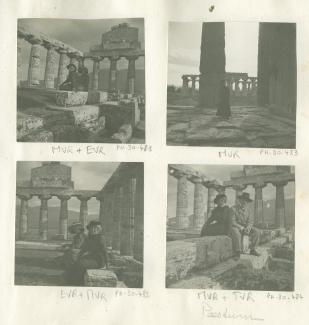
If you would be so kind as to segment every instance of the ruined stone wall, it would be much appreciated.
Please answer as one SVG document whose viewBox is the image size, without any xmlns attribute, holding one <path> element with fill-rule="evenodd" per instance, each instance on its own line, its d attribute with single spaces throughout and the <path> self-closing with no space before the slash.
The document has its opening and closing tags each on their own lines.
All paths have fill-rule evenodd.
<svg viewBox="0 0 309 325">
<path fill-rule="evenodd" d="M 199 100 L 200 107 L 212 108 L 216 106 L 220 81 L 225 77 L 225 65 L 226 61 L 225 56 L 225 26 L 223 22 L 213 22 L 209 23 L 203 23 L 201 45 L 200 68 Z"/>
<path fill-rule="evenodd" d="M 296 112 L 296 24 L 292 23 L 260 23 L 259 32 L 258 59 L 258 105 L 263 106 L 268 106 L 275 114 L 286 116 L 295 116 Z"/>
</svg>

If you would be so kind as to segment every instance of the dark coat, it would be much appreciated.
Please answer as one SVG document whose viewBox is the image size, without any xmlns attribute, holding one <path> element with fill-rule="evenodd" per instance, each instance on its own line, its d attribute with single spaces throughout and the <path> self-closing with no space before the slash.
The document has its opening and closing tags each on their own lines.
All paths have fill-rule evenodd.
<svg viewBox="0 0 309 325">
<path fill-rule="evenodd" d="M 233 218 L 233 210 L 227 206 L 223 206 L 225 207 L 217 207 L 213 209 L 211 216 L 206 222 L 203 226 L 201 232 L 201 236 L 210 236 L 223 235 L 227 235 L 230 233 L 231 225 Z"/>
<path fill-rule="evenodd" d="M 228 117 L 231 115 L 230 102 L 230 92 L 228 87 L 226 86 L 220 86 L 218 97 L 217 111 L 217 115 L 223 117 L 227 118 Z"/>
</svg>

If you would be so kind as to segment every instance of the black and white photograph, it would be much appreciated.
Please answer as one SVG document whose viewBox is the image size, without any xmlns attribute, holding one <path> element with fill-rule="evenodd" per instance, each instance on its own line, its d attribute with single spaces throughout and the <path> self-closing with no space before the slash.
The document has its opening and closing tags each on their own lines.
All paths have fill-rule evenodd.
<svg viewBox="0 0 309 325">
<path fill-rule="evenodd" d="M 64 142 L 87 143 L 145 143 L 145 75 L 144 18 L 83 20 L 73 19 L 45 19 L 26 18 L 18 19 L 17 34 L 17 142 Z"/>
<path fill-rule="evenodd" d="M 139 288 L 143 287 L 144 188 L 144 163 L 126 162 L 97 162 L 17 161 L 15 256 L 15 285 L 32 286 L 70 286 Z"/>
<path fill-rule="evenodd" d="M 283 148 L 296 149 L 296 85 L 297 81 L 296 48 L 296 23 L 262 22 L 170 22 L 168 36 L 167 114 L 167 133 L 166 144 L 172 146 L 236 147 L 259 148 Z"/>
<path fill-rule="evenodd" d="M 166 288 L 195 289 L 287 291 L 294 291 L 295 217 L 295 167 L 289 166 L 253 165 L 194 165 L 168 164 L 167 226 L 166 265 Z"/>
</svg>

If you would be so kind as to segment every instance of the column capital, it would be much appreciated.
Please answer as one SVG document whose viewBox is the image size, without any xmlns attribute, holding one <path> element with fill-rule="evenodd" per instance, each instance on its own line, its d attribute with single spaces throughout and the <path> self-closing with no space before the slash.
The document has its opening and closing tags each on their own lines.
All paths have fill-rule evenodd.
<svg viewBox="0 0 309 325">
<path fill-rule="evenodd" d="M 33 35 L 30 36 L 25 38 L 25 40 L 32 44 L 33 45 L 38 45 L 42 43 L 42 42 L 41 38 L 37 37 L 36 37 Z"/>
<path fill-rule="evenodd" d="M 56 51 L 60 54 L 68 54 L 68 50 L 64 48 L 58 47 L 57 46 Z"/>
<path fill-rule="evenodd" d="M 96 200 L 100 201 L 101 202 L 105 201 L 104 200 L 104 198 L 103 197 L 98 195 L 99 196 L 95 196 Z"/>
<path fill-rule="evenodd" d="M 253 186 L 255 189 L 258 188 L 263 188 L 268 184 L 264 183 L 257 183 L 253 184 Z"/>
<path fill-rule="evenodd" d="M 180 171 L 176 170 L 172 170 L 174 171 L 170 174 L 173 176 L 178 179 L 183 178 L 181 177 L 186 177 L 186 179 L 188 175 L 187 174 L 187 173 Z"/>
<path fill-rule="evenodd" d="M 101 56 L 90 56 L 92 57 L 88 57 L 95 62 L 99 62 L 103 60 L 104 58 Z"/>
<path fill-rule="evenodd" d="M 86 195 L 76 195 L 77 198 L 81 201 L 87 201 L 92 198 L 92 196 Z"/>
<path fill-rule="evenodd" d="M 27 201 L 32 198 L 32 195 L 28 194 L 17 194 L 17 197 L 22 200 L 26 200 Z"/>
<path fill-rule="evenodd" d="M 120 58 L 120 56 L 113 55 L 115 56 L 111 56 L 107 58 L 111 61 L 118 61 Z"/>
<path fill-rule="evenodd" d="M 39 199 L 42 200 L 48 200 L 52 198 L 52 195 L 44 194 L 40 194 L 42 195 L 38 195 Z"/>
<path fill-rule="evenodd" d="M 129 55 L 124 57 L 129 61 L 134 61 L 138 59 L 139 57 L 139 55 Z"/>
<path fill-rule="evenodd" d="M 236 191 L 242 191 L 246 189 L 247 187 L 247 185 L 233 185 L 232 188 L 233 189 Z"/>
<path fill-rule="evenodd" d="M 47 49 L 52 49 L 52 48 L 56 49 L 57 47 L 54 43 L 44 40 L 42 42 L 42 46 Z"/>
<path fill-rule="evenodd" d="M 288 183 L 288 181 L 275 181 L 277 182 L 272 182 L 272 185 L 277 187 L 282 186 L 286 186 Z"/>
<path fill-rule="evenodd" d="M 57 198 L 62 201 L 66 201 L 72 198 L 71 197 L 70 195 L 57 195 Z"/>
<path fill-rule="evenodd" d="M 203 181 L 202 177 L 195 175 L 190 175 L 189 177 L 188 175 L 188 180 L 194 184 L 198 184 L 199 183 L 201 184 Z"/>
</svg>

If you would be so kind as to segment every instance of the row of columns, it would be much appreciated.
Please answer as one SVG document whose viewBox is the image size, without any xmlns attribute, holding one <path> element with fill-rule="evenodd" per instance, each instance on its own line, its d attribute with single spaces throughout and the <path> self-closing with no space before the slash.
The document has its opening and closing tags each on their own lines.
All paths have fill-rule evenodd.
<svg viewBox="0 0 309 325">
<path fill-rule="evenodd" d="M 191 89 L 193 91 L 196 89 L 196 82 L 199 82 L 199 77 L 197 74 L 196 76 L 192 75 L 183 75 L 182 78 L 183 82 L 182 86 L 183 90 L 186 90 Z M 189 82 L 191 82 L 191 88 L 189 86 Z"/>
<path fill-rule="evenodd" d="M 44 47 L 47 51 L 45 66 L 44 83 L 45 88 L 50 89 L 57 88 L 64 82 L 67 77 L 68 72 L 66 68 L 69 62 L 78 67 L 79 63 L 84 62 L 85 58 L 78 52 L 71 52 L 54 44 L 42 40 L 38 38 L 31 37 L 26 39 L 31 45 L 28 70 L 27 85 L 29 87 L 37 87 L 40 85 L 41 47 Z M 127 84 L 127 92 L 131 94 L 135 94 L 135 62 L 140 57 L 136 55 L 134 56 L 125 56 L 128 61 Z M 110 61 L 109 82 L 109 91 L 112 92 L 117 91 L 117 63 L 120 58 L 120 56 L 107 57 Z M 99 57 L 88 57 L 93 60 L 92 90 L 98 90 L 99 86 L 99 79 L 100 63 L 105 57 L 97 56 Z M 20 69 L 21 61 L 21 53 L 22 47 L 21 42 L 22 38 L 18 38 L 18 69 Z M 57 83 L 56 88 L 54 80 L 56 76 L 57 58 L 57 52 L 59 56 L 57 78 Z"/>
<path fill-rule="evenodd" d="M 225 187 L 209 183 L 204 183 L 200 177 L 194 176 L 189 176 L 185 173 L 180 171 L 173 171 L 172 175 L 177 179 L 177 189 L 176 212 L 176 227 L 182 229 L 192 226 L 193 228 L 200 229 L 206 220 L 210 217 L 211 213 L 215 206 L 213 201 L 218 193 L 224 193 L 226 188 Z M 274 182 L 273 184 L 276 189 L 275 223 L 277 228 L 286 228 L 285 205 L 284 186 L 286 186 L 288 182 Z M 254 224 L 264 223 L 263 210 L 263 188 L 268 184 L 264 183 L 253 184 L 255 190 L 254 207 Z M 188 180 L 194 184 L 194 201 L 192 225 L 189 225 L 188 214 Z M 235 205 L 237 202 L 238 198 L 246 188 L 246 185 L 236 185 L 232 187 L 235 191 Z M 207 212 L 205 217 L 204 210 L 204 188 L 208 188 L 207 197 Z"/>
<path fill-rule="evenodd" d="M 100 209 L 100 219 L 104 229 L 108 246 L 111 246 L 114 251 L 119 251 L 120 255 L 131 256 L 138 260 L 143 261 L 143 235 L 144 231 L 143 222 L 144 209 L 143 204 L 143 178 L 137 177 L 131 177 L 124 180 L 121 183 L 104 193 L 104 199 L 102 199 Z"/>
<path fill-rule="evenodd" d="M 257 88 L 258 82 L 256 77 L 250 77 L 247 79 L 239 78 L 235 78 L 231 77 L 233 78 L 227 79 L 225 81 L 226 85 L 230 90 L 231 95 L 240 96 L 255 96 L 257 93 Z"/>
<path fill-rule="evenodd" d="M 41 240 L 48 240 L 48 202 L 52 197 L 52 195 L 40 195 L 38 196 L 41 201 L 39 221 L 39 236 Z M 28 202 L 32 197 L 32 195 L 18 195 L 19 199 L 21 200 L 19 222 L 19 239 L 25 239 L 27 235 L 28 231 Z M 58 197 L 60 201 L 59 228 L 59 234 L 63 236 L 63 239 L 68 239 L 68 201 L 73 196 L 67 195 L 60 195 L 56 197 Z M 91 199 L 91 196 L 81 195 L 77 195 L 77 197 L 80 201 L 80 211 L 79 220 L 83 226 L 87 226 L 88 208 L 88 200 Z"/>
</svg>

